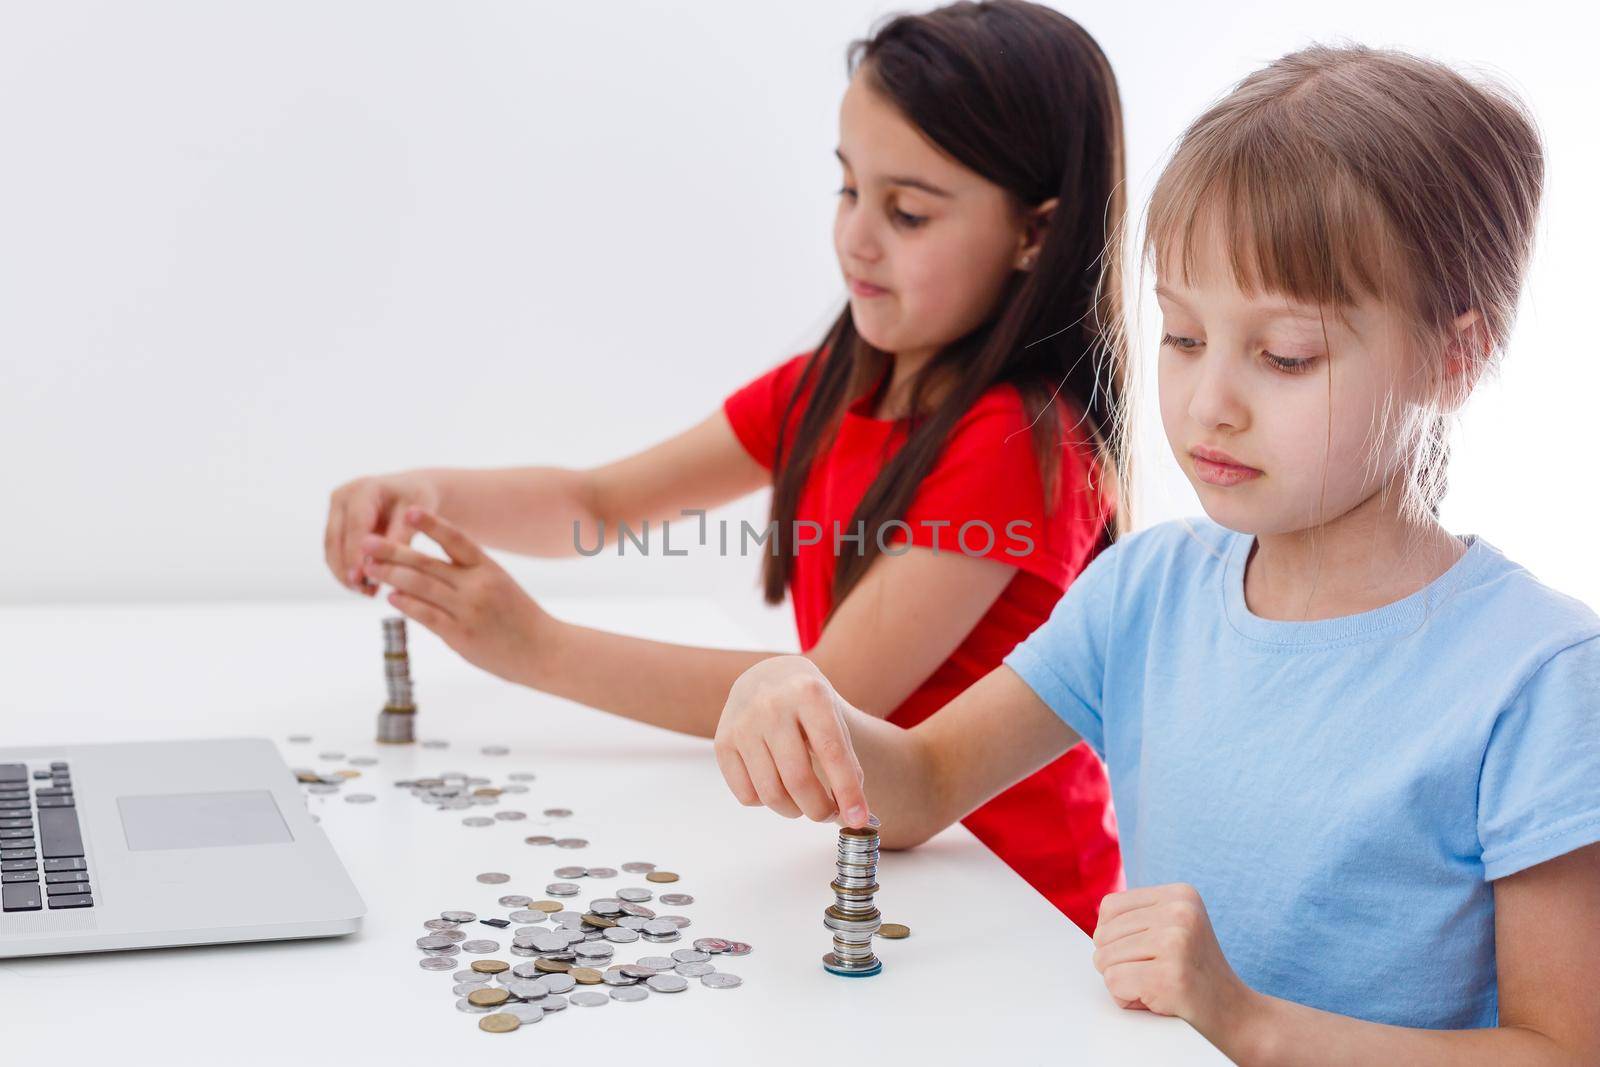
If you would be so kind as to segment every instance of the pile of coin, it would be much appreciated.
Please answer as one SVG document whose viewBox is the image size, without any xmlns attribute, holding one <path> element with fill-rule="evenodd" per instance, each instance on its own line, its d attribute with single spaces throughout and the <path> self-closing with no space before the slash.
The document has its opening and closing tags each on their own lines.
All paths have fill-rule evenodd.
<svg viewBox="0 0 1600 1067">
<path fill-rule="evenodd" d="M 839 830 L 835 880 L 832 885 L 836 902 L 824 911 L 824 926 L 832 932 L 834 950 L 823 956 L 824 967 L 833 974 L 855 977 L 875 975 L 883 969 L 873 950 L 873 938 L 880 926 L 881 915 L 874 902 L 880 837 L 875 824 L 860 828 L 844 827 Z"/>
<path fill-rule="evenodd" d="M 377 741 L 384 743 L 411 743 L 415 740 L 414 727 L 416 708 L 413 697 L 406 638 L 406 619 L 402 616 L 383 618 L 384 662 L 388 696 L 386 704 L 378 716 Z"/>
<path fill-rule="evenodd" d="M 682 993 L 694 978 L 709 989 L 731 989 L 742 985 L 742 977 L 718 970 L 714 958 L 749 955 L 751 945 L 721 938 L 701 938 L 667 955 L 642 956 L 632 963 L 613 963 L 616 947 L 641 940 L 676 940 L 691 921 L 683 916 L 657 916 L 653 910 L 623 896 L 651 899 L 651 891 L 637 888 L 591 900 L 586 911 L 567 910 L 562 903 L 512 893 L 499 898 L 500 906 L 510 909 L 506 918 L 480 918 L 471 911 L 449 910 L 423 923 L 427 932 L 415 942 L 424 955 L 419 964 L 425 970 L 452 971 L 452 993 L 458 1011 L 480 1015 L 479 1028 L 494 1033 L 510 1032 L 572 1005 L 587 1008 L 604 1006 L 612 1001 L 637 1002 L 656 994 Z M 519 964 L 491 958 L 475 959 L 466 968 L 456 969 L 461 955 L 499 952 L 498 941 L 468 938 L 463 926 L 475 922 L 501 929 L 517 923 L 509 953 L 527 958 Z M 566 868 L 556 872 L 570 877 L 616 877 L 616 868 Z M 508 878 L 501 872 L 484 872 L 476 877 L 481 884 L 502 884 Z M 652 873 L 655 864 L 632 862 L 621 866 L 630 873 Z M 688 894 L 665 894 L 683 899 Z"/>
</svg>

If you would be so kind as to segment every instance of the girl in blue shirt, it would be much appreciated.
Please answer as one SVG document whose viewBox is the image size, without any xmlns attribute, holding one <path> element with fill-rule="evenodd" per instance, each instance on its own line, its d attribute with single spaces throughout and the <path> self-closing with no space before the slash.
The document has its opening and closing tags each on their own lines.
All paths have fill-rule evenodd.
<svg viewBox="0 0 1600 1067">
<path fill-rule="evenodd" d="M 1600 932 L 1600 616 L 1542 584 L 1480 537 L 1450 535 L 1436 519 L 1447 455 L 1445 425 L 1504 348 L 1529 254 L 1542 182 L 1542 151 L 1533 123 L 1510 95 L 1418 57 L 1357 47 L 1315 47 L 1284 57 L 1248 78 L 1189 129 L 1161 177 L 1149 208 L 1145 244 L 1161 308 L 1160 411 L 1168 441 L 1208 516 L 1123 537 L 1085 569 L 1043 626 L 991 673 L 918 728 L 902 732 L 848 706 L 809 660 L 768 659 L 735 682 L 715 737 L 719 766 L 739 800 L 864 825 L 870 796 L 887 847 L 916 845 L 1083 738 L 1108 762 L 1129 888 L 1102 903 L 1094 961 L 1119 1005 L 1183 1017 L 1234 1060 L 1245 1063 L 1600 1063 L 1600 998 L 1592 982 Z"/>
</svg>

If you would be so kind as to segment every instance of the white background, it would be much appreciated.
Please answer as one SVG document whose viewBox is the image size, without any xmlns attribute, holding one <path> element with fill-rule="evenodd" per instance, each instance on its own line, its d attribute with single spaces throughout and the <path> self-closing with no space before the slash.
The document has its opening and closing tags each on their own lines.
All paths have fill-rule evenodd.
<svg viewBox="0 0 1600 1067">
<path fill-rule="evenodd" d="M 0 602 L 345 597 L 322 567 L 321 534 L 328 491 L 352 475 L 419 465 L 593 464 L 644 446 L 703 417 L 735 386 L 815 341 L 845 299 L 830 245 L 837 104 L 845 84 L 844 47 L 891 5 L 841 2 L 651 4 L 192 2 L 0 4 L 0 547 Z M 1588 37 L 1554 6 L 1533 3 L 1141 4 L 1087 0 L 1066 9 L 1103 43 L 1120 80 L 1128 131 L 1132 203 L 1141 206 L 1169 144 L 1206 104 L 1259 64 L 1313 40 L 1397 45 L 1496 73 L 1530 100 L 1548 141 L 1549 180 L 1538 257 L 1503 379 L 1480 390 L 1458 435 L 1445 516 L 1456 531 L 1480 533 L 1555 586 L 1600 603 L 1600 574 L 1590 563 L 1592 401 L 1599 387 L 1589 255 L 1600 235 L 1593 195 L 1595 92 Z M 516 567 L 536 595 L 707 591 L 775 643 L 793 642 L 787 609 L 763 609 L 756 590 L 757 561 L 698 552 L 684 559 L 538 561 Z M 1198 509 L 1156 432 L 1137 520 L 1140 526 Z M 733 515 L 762 518 L 765 500 L 752 497 Z"/>
</svg>

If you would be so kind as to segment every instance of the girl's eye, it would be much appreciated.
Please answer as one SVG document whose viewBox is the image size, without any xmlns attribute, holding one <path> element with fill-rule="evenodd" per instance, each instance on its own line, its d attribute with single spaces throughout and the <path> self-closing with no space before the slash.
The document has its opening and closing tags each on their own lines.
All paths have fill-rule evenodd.
<svg viewBox="0 0 1600 1067">
<path fill-rule="evenodd" d="M 1315 361 L 1315 358 L 1289 358 L 1276 356 L 1270 352 L 1265 352 L 1264 356 L 1267 362 L 1282 372 L 1292 374 L 1300 374 L 1306 372 Z"/>
<path fill-rule="evenodd" d="M 856 195 L 856 190 L 846 185 L 842 185 L 836 192 L 836 195 L 841 195 L 848 196 L 852 198 Z"/>
<path fill-rule="evenodd" d="M 910 228 L 915 228 L 921 225 L 927 221 L 927 217 L 907 213 L 898 209 L 893 209 L 893 215 L 896 221 Z"/>
<path fill-rule="evenodd" d="M 1184 352 L 1191 352 L 1197 350 L 1202 343 L 1196 339 L 1165 333 L 1162 338 L 1161 343 L 1162 347 L 1172 347 Z"/>
</svg>

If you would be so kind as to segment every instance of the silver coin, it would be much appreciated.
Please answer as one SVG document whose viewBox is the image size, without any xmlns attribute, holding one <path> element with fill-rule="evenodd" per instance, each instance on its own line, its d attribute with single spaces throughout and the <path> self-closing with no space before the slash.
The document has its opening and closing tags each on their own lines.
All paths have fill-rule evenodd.
<svg viewBox="0 0 1600 1067">
<path fill-rule="evenodd" d="M 656 864 L 652 863 L 636 861 L 632 861 L 622 864 L 621 869 L 626 872 L 631 873 L 647 873 L 656 869 Z"/>
<path fill-rule="evenodd" d="M 662 973 L 650 977 L 644 980 L 645 984 L 654 992 L 663 993 L 675 993 L 684 991 L 687 987 L 688 983 L 687 979 L 678 974 Z"/>
<path fill-rule="evenodd" d="M 452 993 L 458 997 L 464 997 L 472 992 L 486 987 L 488 982 L 459 982 L 452 986 Z"/>
<path fill-rule="evenodd" d="M 645 956 L 636 961 L 638 966 L 647 967 L 657 972 L 674 970 L 677 961 L 665 956 Z"/>
<path fill-rule="evenodd" d="M 533 963 L 525 963 L 514 966 L 509 973 L 518 978 L 535 979 L 542 976 L 543 972 L 540 972 Z"/>
<path fill-rule="evenodd" d="M 546 1012 L 557 1011 L 565 1009 L 568 1005 L 568 1001 L 566 997 L 561 995 L 549 995 L 540 1004 Z"/>
<path fill-rule="evenodd" d="M 508 917 L 511 921 L 519 923 L 542 923 L 547 916 L 544 912 L 531 909 L 520 909 L 509 913 Z M 531 903 L 531 898 L 522 897 L 523 903 Z M 508 898 L 502 898 L 501 903 L 504 904 Z"/>
<path fill-rule="evenodd" d="M 458 955 L 461 951 L 460 946 L 455 944 L 449 944 L 446 948 L 430 949 L 423 950 L 425 954 L 429 956 L 444 957 Z"/>
<path fill-rule="evenodd" d="M 537 956 L 539 953 L 535 949 L 519 945 L 513 945 L 508 950 L 509 953 L 521 957 Z"/>
<path fill-rule="evenodd" d="M 575 955 L 578 961 L 592 965 L 593 961 L 608 961 L 614 956 L 614 950 L 611 945 L 604 941 L 590 942 L 576 946 Z"/>
<path fill-rule="evenodd" d="M 629 986 L 612 986 L 609 992 L 611 999 L 620 1001 L 635 1002 L 647 999 L 648 991 L 643 986 L 637 985 Z"/>
<path fill-rule="evenodd" d="M 596 898 L 590 902 L 589 911 L 594 914 L 604 917 L 616 916 L 624 913 L 619 901 L 611 898 Z"/>
<path fill-rule="evenodd" d="M 539 981 L 543 984 L 548 994 L 558 995 L 567 993 L 575 987 L 576 981 L 570 974 L 562 973 L 545 974 Z"/>
<path fill-rule="evenodd" d="M 675 969 L 676 973 L 688 977 L 700 977 L 715 971 L 715 965 L 708 962 L 688 962 L 679 964 Z"/>
<path fill-rule="evenodd" d="M 415 943 L 417 948 L 426 950 L 431 949 L 441 949 L 453 944 L 451 939 L 441 933 L 434 933 L 417 938 Z"/>
<path fill-rule="evenodd" d="M 500 786 L 502 794 L 524 794 L 529 791 L 529 787 L 523 784 L 514 782 L 509 782 Z M 520 817 L 525 817 L 525 813 L 518 813 Z"/>
<path fill-rule="evenodd" d="M 657 918 L 648 921 L 641 932 L 647 936 L 657 936 L 676 935 L 678 931 L 676 925 L 664 919 Z"/>
<path fill-rule="evenodd" d="M 508 754 L 510 751 L 509 747 L 502 745 L 489 745 L 481 748 L 480 750 L 482 754 L 492 756 L 500 756 Z"/>
<path fill-rule="evenodd" d="M 500 872 L 484 872 L 476 876 L 477 881 L 484 884 L 504 884 L 510 880 L 510 875 Z"/>
<path fill-rule="evenodd" d="M 546 893 L 554 897 L 569 897 L 578 895 L 580 890 L 577 885 L 566 882 L 554 882 L 545 887 Z"/>
<path fill-rule="evenodd" d="M 428 739 L 420 742 L 420 747 L 428 749 L 435 750 L 447 748 L 449 744 L 448 740 L 436 739 Z"/>
<path fill-rule="evenodd" d="M 496 952 L 501 948 L 499 942 L 487 939 L 467 940 L 460 946 L 464 952 L 475 954 L 484 954 Z"/>
<path fill-rule="evenodd" d="M 502 985 L 513 996 L 526 1000 L 542 1000 L 550 991 L 541 980 L 518 978 Z"/>
<path fill-rule="evenodd" d="M 475 1014 L 484 1014 L 496 1009 L 488 1007 L 481 1007 L 473 1004 L 464 997 L 457 1000 L 455 1004 L 458 1011 Z"/>
<path fill-rule="evenodd" d="M 450 942 L 454 944 L 458 944 L 466 940 L 466 933 L 458 927 L 440 931 L 437 936 L 441 936 L 445 938 Z"/>
<path fill-rule="evenodd" d="M 307 792 L 319 795 L 325 795 L 337 792 L 339 787 L 337 785 L 325 783 L 313 783 L 306 786 Z"/>
<path fill-rule="evenodd" d="M 606 994 L 595 991 L 583 991 L 572 994 L 569 999 L 572 1004 L 585 1007 L 602 1006 L 608 1003 L 610 998 Z"/>
<path fill-rule="evenodd" d="M 740 942 L 729 942 L 728 947 L 724 950 L 724 954 L 731 956 L 746 956 L 752 951 L 752 947 L 748 944 Z"/>
<path fill-rule="evenodd" d="M 665 893 L 660 896 L 659 902 L 668 906 L 684 906 L 694 903 L 694 896 L 684 893 Z"/>
<path fill-rule="evenodd" d="M 477 919 L 476 913 L 462 910 L 441 911 L 441 919 L 457 924 L 472 922 Z"/>
<path fill-rule="evenodd" d="M 438 931 L 454 929 L 461 924 L 451 920 L 440 918 L 426 920 L 423 925 L 430 930 Z"/>
<path fill-rule="evenodd" d="M 499 803 L 498 796 L 477 795 L 473 795 L 469 798 L 471 805 L 482 806 L 493 806 Z"/>
<path fill-rule="evenodd" d="M 694 947 L 710 954 L 715 954 L 723 952 L 729 947 L 729 942 L 719 938 L 700 938 L 693 942 Z"/>
<path fill-rule="evenodd" d="M 498 812 L 493 816 L 496 820 L 505 821 L 519 821 L 527 818 L 526 813 L 518 810 L 503 810 Z"/>
<path fill-rule="evenodd" d="M 640 903 L 651 900 L 653 896 L 652 891 L 639 887 L 626 887 L 616 891 L 615 895 L 618 900 L 635 903 Z"/>
<path fill-rule="evenodd" d="M 565 867 L 556 868 L 553 872 L 556 877 L 563 879 L 570 879 L 584 877 L 587 873 L 587 868 L 580 866 L 563 866 Z"/>
<path fill-rule="evenodd" d="M 559 848 L 568 849 L 575 849 L 587 847 L 589 842 L 585 839 L 572 837 L 573 838 L 560 838 L 555 841 L 555 846 Z"/>
<path fill-rule="evenodd" d="M 602 931 L 602 935 L 605 940 L 618 944 L 628 944 L 636 942 L 640 939 L 640 932 L 623 926 L 608 928 Z"/>
<path fill-rule="evenodd" d="M 349 758 L 348 762 L 353 766 L 370 766 L 375 765 L 379 762 L 375 757 L 367 756 L 357 756 Z"/>
<path fill-rule="evenodd" d="M 710 957 L 708 953 L 694 948 L 674 950 L 670 956 L 678 963 L 699 963 L 708 961 Z"/>
<path fill-rule="evenodd" d="M 570 817 L 573 810 L 564 808 L 550 808 L 544 810 L 542 814 L 547 817 L 554 818 L 559 818 Z"/>
<path fill-rule="evenodd" d="M 629 916 L 640 917 L 647 919 L 652 919 L 656 917 L 656 913 L 651 909 L 641 904 L 633 902 L 623 901 L 622 904 L 623 911 Z"/>
<path fill-rule="evenodd" d="M 434 971 L 449 970 L 455 966 L 454 962 L 446 956 L 427 956 L 419 960 L 419 967 L 425 970 Z"/>
<path fill-rule="evenodd" d="M 572 928 L 576 928 L 581 925 L 583 918 L 582 913 L 570 910 L 564 910 L 548 915 L 551 921 L 561 926 Z"/>
<path fill-rule="evenodd" d="M 469 816 L 461 820 L 463 825 L 471 827 L 484 827 L 492 825 L 495 820 L 489 817 L 475 816 Z"/>
<path fill-rule="evenodd" d="M 359 804 L 372 803 L 377 799 L 375 795 L 368 793 L 352 793 L 344 796 L 344 800 L 348 803 Z"/>
<path fill-rule="evenodd" d="M 520 909 L 531 903 L 531 898 L 525 895 L 513 894 L 501 896 L 498 900 L 498 904 L 503 907 Z M 485 876 L 480 875 L 478 880 L 483 881 Z"/>
<path fill-rule="evenodd" d="M 700 980 L 705 987 L 716 989 L 729 989 L 738 987 L 742 984 L 742 980 L 739 976 L 720 971 L 701 975 Z"/>
<path fill-rule="evenodd" d="M 686 917 L 677 915 L 661 915 L 658 919 L 672 924 L 680 930 L 688 927 L 692 925 L 692 921 Z"/>
<path fill-rule="evenodd" d="M 338 751 L 319 752 L 318 759 L 329 761 L 338 761 L 345 759 L 345 753 Z"/>
<path fill-rule="evenodd" d="M 455 972 L 452 976 L 453 980 L 458 983 L 469 982 L 484 982 L 488 980 L 489 976 L 480 973 L 469 968 L 465 968 Z"/>
<path fill-rule="evenodd" d="M 556 841 L 554 837 L 547 835 L 533 835 L 524 838 L 525 844 L 536 845 L 551 845 Z"/>
<path fill-rule="evenodd" d="M 545 1010 L 541 1003 L 509 1003 L 501 1006 L 500 1010 L 517 1018 L 522 1025 L 528 1025 L 542 1020 Z"/>
<path fill-rule="evenodd" d="M 617 876 L 618 872 L 616 869 L 607 867 L 591 867 L 587 869 L 587 876 L 591 878 L 612 878 Z"/>
<path fill-rule="evenodd" d="M 312 741 L 312 737 L 308 735 L 299 734 L 301 735 L 291 735 L 286 739 L 291 743 L 298 743 L 296 744 L 308 743 Z"/>
<path fill-rule="evenodd" d="M 551 953 L 564 951 L 569 944 L 565 937 L 553 931 L 547 932 L 538 932 L 530 939 L 531 947 L 541 952 Z"/>
<path fill-rule="evenodd" d="M 536 780 L 536 775 L 531 772 L 513 772 L 507 775 L 509 780 L 517 782 L 528 782 Z"/>
<path fill-rule="evenodd" d="M 569 946 L 584 942 L 587 938 L 587 933 L 581 929 L 564 927 L 558 932 L 558 936 L 563 936 L 567 941 Z"/>
<path fill-rule="evenodd" d="M 616 969 L 608 969 L 602 973 L 602 980 L 604 984 L 611 986 L 631 985 L 639 981 L 639 977 L 629 975 L 624 971 Z"/>
</svg>

